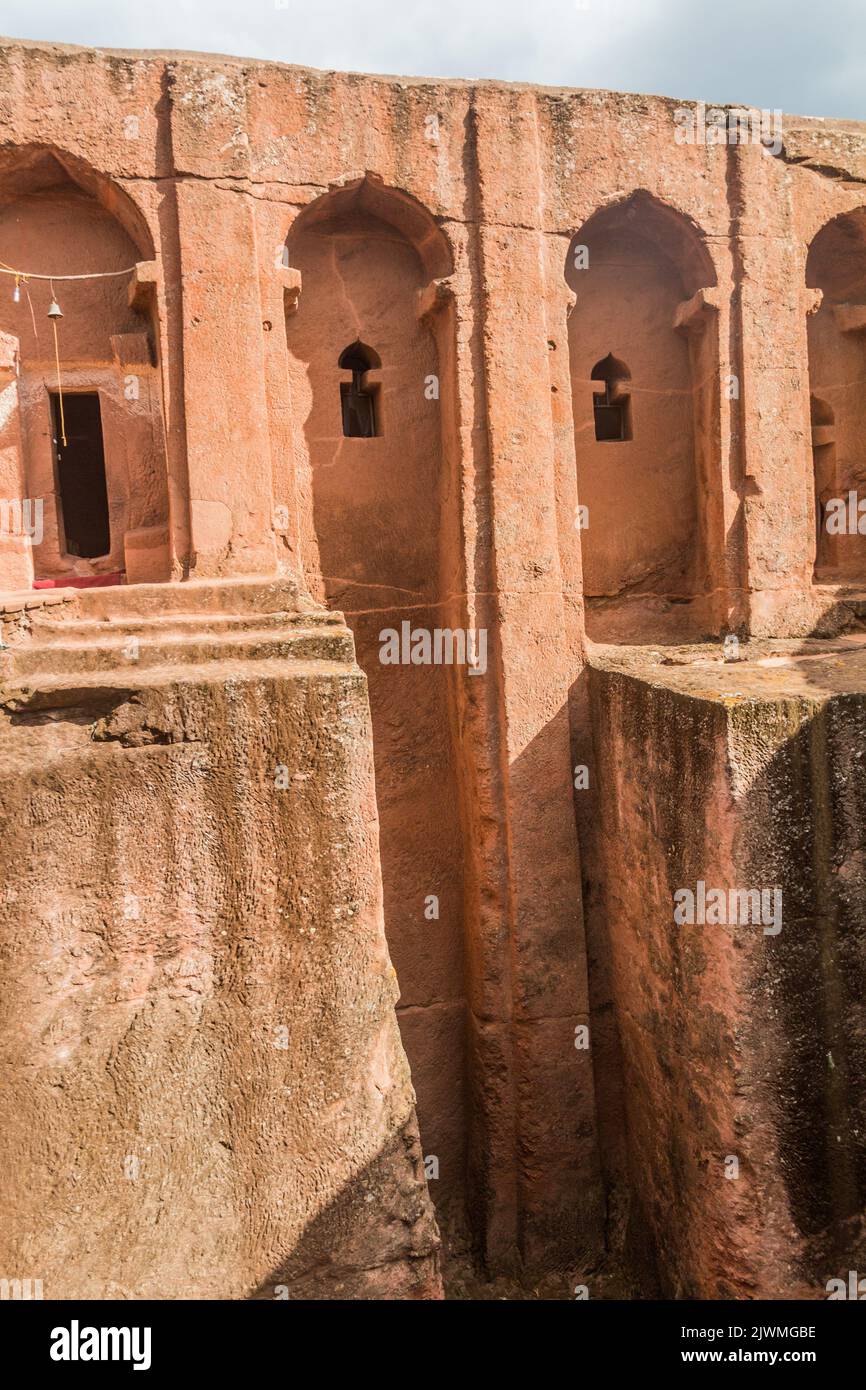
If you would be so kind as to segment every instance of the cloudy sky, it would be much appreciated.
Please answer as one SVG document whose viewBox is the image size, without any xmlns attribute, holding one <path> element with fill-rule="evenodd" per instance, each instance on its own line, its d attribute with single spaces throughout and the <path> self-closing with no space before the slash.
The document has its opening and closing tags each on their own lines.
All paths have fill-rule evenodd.
<svg viewBox="0 0 866 1390">
<path fill-rule="evenodd" d="M 495 78 L 662 94 L 694 100 L 740 103 L 799 114 L 866 118 L 866 3 L 862 0 L 593 0 L 131 0 L 0 0 L 0 34 L 110 47 L 180 49 L 262 57 L 322 68 L 410 75 Z"/>
</svg>

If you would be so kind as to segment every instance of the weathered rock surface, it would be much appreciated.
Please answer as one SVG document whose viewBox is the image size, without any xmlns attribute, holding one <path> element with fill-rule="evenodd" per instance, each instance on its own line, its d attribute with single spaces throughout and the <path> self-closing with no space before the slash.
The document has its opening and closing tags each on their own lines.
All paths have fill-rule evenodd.
<svg viewBox="0 0 866 1390">
<path fill-rule="evenodd" d="M 749 643 L 739 661 L 727 663 L 713 649 L 598 650 L 590 672 L 601 802 L 598 855 L 603 864 L 606 931 L 624 1077 L 624 1114 L 632 1251 L 653 1260 L 663 1294 L 691 1298 L 818 1298 L 866 1254 L 861 1214 L 866 1187 L 866 1026 L 862 986 L 866 960 L 862 839 L 866 718 L 866 643 L 851 637 L 834 642 Z M 701 895 L 708 905 L 684 921 L 682 890 Z"/>
<path fill-rule="evenodd" d="M 384 938 L 368 704 L 349 634 L 337 615 L 300 611 L 291 584 L 186 586 L 184 607 L 166 616 L 137 618 L 134 609 L 147 607 L 144 589 L 101 590 L 30 612 L 32 631 L 4 652 L 0 704 L 3 898 L 0 962 L 4 1208 L 0 1232 L 0 1267 L 42 1278 L 45 1298 L 436 1297 L 438 1237 L 424 1179 L 409 1073 L 393 1012 L 398 990 Z"/>
</svg>

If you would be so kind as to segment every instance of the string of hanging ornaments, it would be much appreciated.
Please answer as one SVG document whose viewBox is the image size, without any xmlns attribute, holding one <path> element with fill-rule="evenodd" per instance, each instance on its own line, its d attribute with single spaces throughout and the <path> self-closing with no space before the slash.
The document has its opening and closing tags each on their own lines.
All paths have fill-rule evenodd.
<svg viewBox="0 0 866 1390">
<path fill-rule="evenodd" d="M 57 322 L 63 315 L 54 290 L 54 280 L 63 281 L 76 281 L 118 277 L 131 274 L 135 270 L 135 266 L 112 272 L 100 272 L 72 275 L 49 275 L 19 271 L 0 260 L 0 273 L 14 276 L 15 282 L 12 298 L 14 303 L 20 303 L 21 295 L 21 286 L 23 282 L 33 320 L 34 335 L 38 338 L 35 317 L 27 286 L 30 280 L 48 281 L 52 300 L 46 315 L 52 322 L 58 390 L 59 419 L 62 447 L 67 446 L 59 352 L 59 346 Z"/>
</svg>

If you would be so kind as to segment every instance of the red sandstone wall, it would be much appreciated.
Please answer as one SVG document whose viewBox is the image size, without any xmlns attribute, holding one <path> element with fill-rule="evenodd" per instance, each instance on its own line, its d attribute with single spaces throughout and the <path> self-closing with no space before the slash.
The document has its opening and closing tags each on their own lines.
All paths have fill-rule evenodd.
<svg viewBox="0 0 866 1390">
<path fill-rule="evenodd" d="M 345 581 L 373 696 L 383 823 L 395 826 L 384 860 L 397 868 L 390 892 L 409 1046 L 417 1048 L 419 1090 L 450 1168 L 459 1164 L 490 1262 L 579 1260 L 599 1247 L 601 1210 L 591 1056 L 572 1043 L 589 1010 L 579 859 L 572 821 L 572 766 L 588 733 L 582 696 L 583 595 L 577 505 L 590 497 L 586 561 L 593 589 L 634 580 L 638 552 L 688 586 L 694 601 L 629 612 L 630 635 L 652 640 L 745 624 L 764 634 L 806 633 L 840 606 L 836 589 L 814 585 L 814 491 L 809 431 L 806 261 L 809 244 L 828 220 L 862 205 L 866 142 L 859 126 L 786 119 L 784 156 L 774 160 L 758 148 L 677 144 L 673 100 L 498 85 L 344 76 L 232 59 L 92 52 L 11 42 L 0 48 L 0 211 L 15 255 L 15 204 L 32 208 L 30 150 L 56 152 L 68 176 L 113 222 L 102 249 L 134 241 L 142 268 L 130 313 L 151 337 L 155 371 L 147 414 L 151 505 L 135 520 L 140 448 L 132 450 L 124 527 L 165 528 L 165 572 L 173 577 L 298 573 L 330 602 Z M 605 296 L 617 289 L 633 317 L 629 364 L 636 391 L 676 393 L 676 412 L 636 410 L 644 473 L 616 484 L 585 455 L 586 314 L 601 334 Z M 356 596 L 374 583 L 419 592 L 421 605 L 490 632 L 488 676 L 384 683 Z M 709 273 L 696 280 L 683 271 L 682 231 L 656 234 L 658 301 L 651 316 L 634 307 L 638 284 L 565 276 L 573 238 L 600 209 L 622 207 L 639 190 L 641 205 L 686 228 Z M 335 298 L 335 267 L 283 252 L 298 217 L 333 188 L 382 187 L 402 199 L 406 221 L 387 259 L 377 236 L 347 300 Z M 380 448 L 377 479 L 343 447 L 331 463 L 338 375 L 332 347 L 361 316 L 396 354 L 381 379 L 403 443 Z M 12 415 L 4 421 L 2 485 L 18 487 L 22 451 L 34 486 L 48 493 L 46 454 Z M 435 938 L 417 921 L 420 841 L 453 895 Z M 105 351 L 76 338 L 79 302 L 71 296 L 65 367 L 79 385 L 106 367 Z M 437 363 L 442 383 L 438 428 L 403 401 Z M 10 546 L 0 557 L 8 586 L 28 585 L 27 558 Z M 27 361 L 27 330 L 4 302 L 2 325 Z M 95 318 L 123 334 L 120 300 L 95 300 Z M 12 343 L 0 369 L 27 417 L 27 377 L 15 388 Z M 674 533 L 698 514 L 688 556 L 674 557 Z M 414 793 L 404 810 L 387 772 L 405 754 L 400 788 Z M 691 416 L 691 442 L 673 452 L 669 435 Z M 346 253 L 371 230 L 361 221 L 347 229 Z M 440 1020 L 423 1040 L 417 1007 Z M 598 638 L 624 635 L 598 612 Z M 678 327 L 662 325 L 683 286 Z M 431 250 L 439 239 L 450 251 L 444 268 Z M 702 285 L 714 293 L 687 306 Z"/>
</svg>

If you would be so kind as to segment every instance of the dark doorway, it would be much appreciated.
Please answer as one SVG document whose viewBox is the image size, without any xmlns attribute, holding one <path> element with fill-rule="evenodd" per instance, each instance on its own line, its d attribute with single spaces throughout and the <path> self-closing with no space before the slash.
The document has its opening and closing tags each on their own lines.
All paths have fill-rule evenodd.
<svg viewBox="0 0 866 1390">
<path fill-rule="evenodd" d="M 58 478 L 66 552 L 72 555 L 88 558 L 102 557 L 110 551 L 110 531 L 100 401 L 97 393 L 64 394 L 63 403 L 66 444 L 62 442 L 58 393 L 51 393 L 52 419 L 58 467 Z"/>
</svg>

